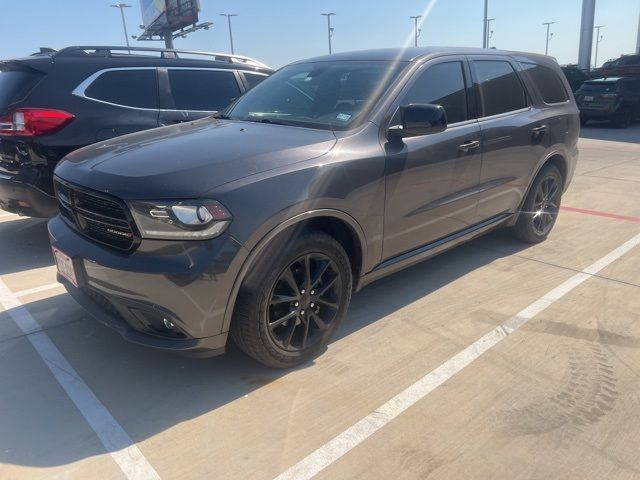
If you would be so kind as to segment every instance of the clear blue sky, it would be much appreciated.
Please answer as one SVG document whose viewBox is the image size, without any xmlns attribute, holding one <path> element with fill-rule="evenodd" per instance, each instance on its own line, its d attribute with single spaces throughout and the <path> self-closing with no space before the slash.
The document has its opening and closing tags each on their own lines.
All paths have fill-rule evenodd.
<svg viewBox="0 0 640 480">
<path fill-rule="evenodd" d="M 186 39 L 176 39 L 176 48 L 221 51 L 230 51 L 226 19 L 218 13 L 236 13 L 241 16 L 233 18 L 234 41 L 237 52 L 255 57 L 275 67 L 281 66 L 291 61 L 327 53 L 326 20 L 319 13 L 329 11 L 338 14 L 332 19 L 335 30 L 333 41 L 335 51 L 402 46 L 412 33 L 412 21 L 407 17 L 423 13 L 429 0 L 202 0 L 200 20 L 214 22 L 213 30 L 196 32 Z M 8 58 L 30 54 L 43 45 L 58 48 L 73 44 L 125 44 L 118 10 L 109 6 L 110 0 L 0 0 L 0 29 L 3 39 L 0 43 L 0 58 Z M 550 53 L 562 63 L 576 62 L 582 0 L 490 0 L 489 17 L 496 17 L 491 45 L 503 48 L 544 53 L 545 30 L 541 22 L 556 21 L 552 28 L 554 35 L 550 43 Z M 482 46 L 483 0 L 437 0 L 422 28 L 420 45 Z M 596 24 L 605 24 L 598 63 L 635 50 L 640 0 L 596 0 Z M 130 34 L 139 33 L 141 18 L 139 0 L 128 0 L 133 7 L 125 10 Z M 145 46 L 150 42 L 133 42 Z"/>
</svg>

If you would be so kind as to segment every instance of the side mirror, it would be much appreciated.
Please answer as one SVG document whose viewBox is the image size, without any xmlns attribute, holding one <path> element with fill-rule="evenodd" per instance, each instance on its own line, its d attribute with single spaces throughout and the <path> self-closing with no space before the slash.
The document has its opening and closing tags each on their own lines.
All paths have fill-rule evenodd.
<svg viewBox="0 0 640 480">
<path fill-rule="evenodd" d="M 419 136 L 437 133 L 444 131 L 447 126 L 446 112 L 441 105 L 429 104 L 411 104 L 399 107 L 401 123 L 401 125 L 389 127 L 389 137 L 410 137 Z"/>
</svg>

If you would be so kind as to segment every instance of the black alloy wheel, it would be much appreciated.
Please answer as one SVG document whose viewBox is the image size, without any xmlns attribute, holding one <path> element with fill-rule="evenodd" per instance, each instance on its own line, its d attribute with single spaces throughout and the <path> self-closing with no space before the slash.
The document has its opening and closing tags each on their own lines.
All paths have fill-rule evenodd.
<svg viewBox="0 0 640 480">
<path fill-rule="evenodd" d="M 335 264 L 330 258 L 321 253 L 311 253 L 295 260 L 282 271 L 272 290 L 268 311 L 267 325 L 270 337 L 275 344 L 286 351 L 299 351 L 314 345 L 322 339 L 322 334 L 329 329 L 336 318 L 341 302 L 342 280 Z"/>
<path fill-rule="evenodd" d="M 258 261 L 243 283 L 236 301 L 230 332 L 235 343 L 246 353 L 265 365 L 275 368 L 286 368 L 304 363 L 312 358 L 325 347 L 343 320 L 349 305 L 352 291 L 352 269 L 349 258 L 341 244 L 334 238 L 323 232 L 314 231 L 300 232 L 293 230 L 283 234 L 261 253 Z"/>
<path fill-rule="evenodd" d="M 559 212 L 564 185 L 563 178 L 558 168 L 552 164 L 546 164 L 541 170 L 534 180 L 522 205 L 515 224 L 511 230 L 515 237 L 527 243 L 539 243 L 547 238 L 555 223 Z"/>
<path fill-rule="evenodd" d="M 533 228 L 537 234 L 542 236 L 548 234 L 552 228 L 559 210 L 559 204 L 561 188 L 557 177 L 552 174 L 548 174 L 539 183 L 536 190 L 533 204 L 532 217 Z"/>
</svg>

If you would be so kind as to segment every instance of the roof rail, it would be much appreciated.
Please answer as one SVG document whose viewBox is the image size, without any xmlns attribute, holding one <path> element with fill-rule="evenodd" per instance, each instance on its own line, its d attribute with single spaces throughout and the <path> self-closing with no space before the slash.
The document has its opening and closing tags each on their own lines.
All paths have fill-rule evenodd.
<svg viewBox="0 0 640 480">
<path fill-rule="evenodd" d="M 75 56 L 72 54 L 84 51 L 94 50 L 96 55 L 107 57 L 112 57 L 112 51 L 132 53 L 130 52 L 160 52 L 162 58 L 179 58 L 178 54 L 201 55 L 201 56 L 214 57 L 212 60 L 223 61 L 271 69 L 271 67 L 255 59 L 245 56 L 222 53 L 198 51 L 182 50 L 161 48 L 145 47 L 107 46 L 83 45 L 79 46 L 71 46 L 63 48 L 55 52 L 49 53 L 53 57 L 64 57 Z"/>
</svg>

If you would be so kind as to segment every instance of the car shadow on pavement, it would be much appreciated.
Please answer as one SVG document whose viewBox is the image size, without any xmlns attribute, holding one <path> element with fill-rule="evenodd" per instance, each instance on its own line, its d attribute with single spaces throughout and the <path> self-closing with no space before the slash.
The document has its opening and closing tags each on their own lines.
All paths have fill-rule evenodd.
<svg viewBox="0 0 640 480">
<path fill-rule="evenodd" d="M 215 411 L 234 401 L 253 394 L 292 372 L 273 370 L 262 366 L 247 357 L 230 344 L 226 355 L 205 360 L 181 356 L 127 343 L 117 333 L 92 320 L 66 293 L 26 304 L 29 311 L 38 321 L 63 355 L 135 442 L 140 442 L 181 423 Z M 44 467 L 63 465 L 104 453 L 104 449 L 35 353 L 28 340 L 17 330 L 0 329 L 0 381 L 3 387 L 0 393 L 0 463 Z M 526 247 L 501 232 L 496 232 L 372 284 L 354 296 L 352 306 L 336 338 L 345 337 L 452 282 L 474 270 Z M 10 311 L 0 314 L 1 324 L 9 324 Z M 312 367 L 312 362 L 298 369 Z"/>
<path fill-rule="evenodd" d="M 47 229 L 47 220 L 24 217 L 17 217 L 13 219 L 0 222 L 0 252 L 2 252 L 2 260 L 0 264 L 0 275 L 14 273 L 53 265 L 54 262 L 50 247 Z"/>
<path fill-rule="evenodd" d="M 631 143 L 636 144 L 640 144 L 640 121 L 633 122 L 628 128 L 619 128 L 607 121 L 600 121 L 596 122 L 592 121 L 585 126 L 581 127 L 580 138 L 586 139 L 610 141 Z"/>
</svg>

